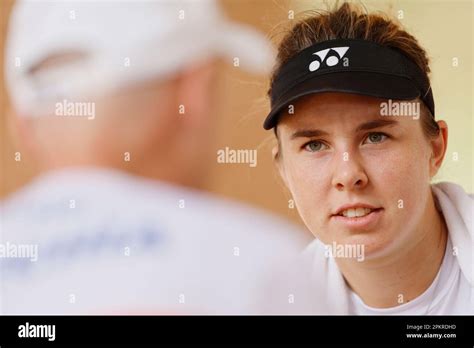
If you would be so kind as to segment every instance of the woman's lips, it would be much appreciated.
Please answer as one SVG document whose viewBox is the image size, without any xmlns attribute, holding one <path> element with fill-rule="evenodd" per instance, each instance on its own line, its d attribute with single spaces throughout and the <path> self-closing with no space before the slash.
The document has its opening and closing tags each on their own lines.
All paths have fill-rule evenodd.
<svg viewBox="0 0 474 348">
<path fill-rule="evenodd" d="M 352 229 L 362 229 L 367 230 L 372 228 L 376 226 L 379 221 L 380 220 L 384 210 L 383 208 L 378 208 L 372 210 L 366 215 L 359 217 L 347 217 L 342 215 L 332 215 L 331 220 L 335 223 L 341 226 Z"/>
</svg>

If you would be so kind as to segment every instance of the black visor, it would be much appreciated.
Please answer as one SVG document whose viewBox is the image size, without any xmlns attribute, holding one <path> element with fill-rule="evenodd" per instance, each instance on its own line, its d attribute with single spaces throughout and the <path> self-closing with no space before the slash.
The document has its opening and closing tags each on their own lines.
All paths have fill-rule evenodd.
<svg viewBox="0 0 474 348">
<path fill-rule="evenodd" d="M 434 102 L 431 88 L 427 77 L 416 64 L 398 50 L 376 44 L 370 41 L 351 39 L 340 39 L 326 41 L 306 48 L 282 66 L 272 84 L 271 103 L 271 110 L 264 123 L 264 128 L 268 130 L 274 127 L 277 123 L 280 112 L 293 102 L 306 95 L 327 92 L 336 92 L 357 94 L 387 99 L 402 100 L 412 100 L 420 97 L 434 117 Z"/>
</svg>

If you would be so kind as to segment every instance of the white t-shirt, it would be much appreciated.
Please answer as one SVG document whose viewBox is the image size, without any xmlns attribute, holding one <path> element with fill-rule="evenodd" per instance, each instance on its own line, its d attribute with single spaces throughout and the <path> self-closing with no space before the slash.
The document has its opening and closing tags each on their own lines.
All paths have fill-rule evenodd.
<svg viewBox="0 0 474 348">
<path fill-rule="evenodd" d="M 306 241 L 301 230 L 279 218 L 228 200 L 216 198 L 208 194 L 137 177 L 110 170 L 82 170 L 58 171 L 41 177 L 3 202 L 0 211 L 0 240 L 4 255 L 0 259 L 0 312 L 7 314 L 44 314 L 183 313 L 229 313 L 242 314 L 259 313 L 261 303 L 268 307 L 261 283 L 266 282 L 265 276 L 282 261 L 299 253 L 304 247 Z M 37 246 L 37 259 L 15 257 L 12 250 L 21 245 Z"/>
<path fill-rule="evenodd" d="M 470 294 L 471 289 L 469 284 L 462 272 L 453 252 L 451 240 L 448 238 L 445 254 L 439 271 L 433 282 L 423 293 L 413 300 L 395 307 L 387 308 L 376 308 L 367 306 L 355 292 L 350 291 L 350 314 L 365 315 L 434 315 L 438 314 L 449 315 L 459 315 L 468 313 L 471 307 Z"/>
</svg>

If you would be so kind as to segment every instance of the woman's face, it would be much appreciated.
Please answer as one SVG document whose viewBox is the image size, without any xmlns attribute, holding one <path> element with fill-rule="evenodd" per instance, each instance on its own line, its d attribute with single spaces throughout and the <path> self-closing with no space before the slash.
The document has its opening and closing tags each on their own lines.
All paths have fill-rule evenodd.
<svg viewBox="0 0 474 348">
<path fill-rule="evenodd" d="M 294 104 L 294 114 L 283 114 L 278 125 L 278 135 L 281 146 L 277 161 L 283 179 L 291 193 L 301 216 L 310 231 L 325 244 L 355 244 L 364 246 L 365 257 L 382 256 L 411 242 L 416 242 L 416 230 L 426 213 L 430 193 L 430 179 L 434 171 L 432 163 L 432 148 L 421 127 L 420 118 L 401 116 L 381 116 L 381 104 L 384 100 L 370 97 L 337 93 L 325 93 L 304 97 Z"/>
</svg>

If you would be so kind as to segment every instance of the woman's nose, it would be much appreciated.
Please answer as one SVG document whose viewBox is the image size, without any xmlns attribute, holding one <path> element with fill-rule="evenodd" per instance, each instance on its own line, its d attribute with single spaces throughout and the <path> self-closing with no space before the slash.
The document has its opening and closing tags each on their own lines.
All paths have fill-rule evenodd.
<svg viewBox="0 0 474 348">
<path fill-rule="evenodd" d="M 354 154 L 350 154 L 345 152 L 341 155 L 335 155 L 332 178 L 332 186 L 341 191 L 348 191 L 362 189 L 367 185 L 368 179 L 360 159 Z"/>
</svg>

